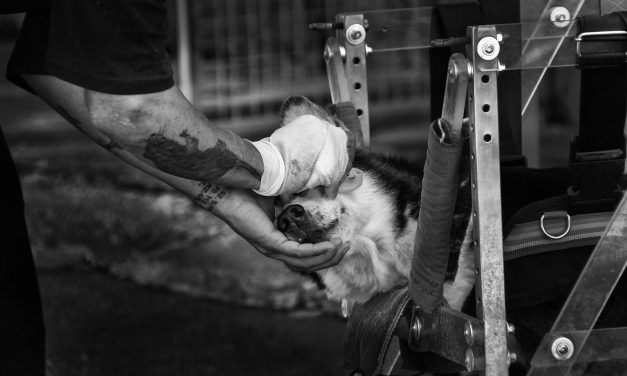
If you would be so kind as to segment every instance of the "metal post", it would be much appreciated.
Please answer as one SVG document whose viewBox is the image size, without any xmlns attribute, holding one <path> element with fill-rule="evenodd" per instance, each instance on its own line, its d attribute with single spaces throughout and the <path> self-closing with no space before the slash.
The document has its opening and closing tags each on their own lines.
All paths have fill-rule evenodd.
<svg viewBox="0 0 627 376">
<path fill-rule="evenodd" d="M 187 99 L 189 101 L 193 103 L 193 89 L 192 70 L 191 47 L 191 42 L 189 28 L 189 5 L 187 0 L 177 0 L 176 3 L 177 27 L 177 43 L 178 47 L 177 52 L 178 64 L 177 68 L 178 72 L 178 85 L 182 93 Z"/>
<path fill-rule="evenodd" d="M 476 289 L 478 317 L 484 321 L 485 333 L 485 358 L 481 359 L 475 354 L 469 354 L 475 361 L 485 361 L 485 376 L 503 376 L 508 374 L 508 357 L 504 285 L 502 224 L 501 207 L 497 88 L 498 53 L 500 49 L 495 26 L 468 27 L 468 34 L 471 40 L 468 50 L 468 57 L 473 69 L 472 84 L 469 88 L 468 99 L 470 116 L 471 160 L 471 180 L 473 201 L 474 243 L 476 252 L 477 278 Z"/>
<path fill-rule="evenodd" d="M 335 22 L 343 24 L 344 27 L 337 31 L 337 38 L 340 44 L 345 50 L 345 68 L 349 93 L 351 100 L 354 104 L 361 124 L 364 144 L 367 148 L 370 144 L 369 115 L 367 89 L 366 62 L 367 49 L 365 41 L 366 37 L 366 29 L 363 14 L 355 14 L 345 15 L 339 14 Z"/>
</svg>

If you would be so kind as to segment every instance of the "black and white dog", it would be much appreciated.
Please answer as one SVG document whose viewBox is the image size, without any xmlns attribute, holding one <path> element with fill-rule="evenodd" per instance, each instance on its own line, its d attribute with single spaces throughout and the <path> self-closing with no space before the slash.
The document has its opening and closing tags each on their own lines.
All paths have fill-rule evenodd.
<svg viewBox="0 0 627 376">
<path fill-rule="evenodd" d="M 340 188 L 337 198 L 333 200 L 324 197 L 321 189 L 311 189 L 300 193 L 281 196 L 277 202 L 277 228 L 286 234 L 288 238 L 301 242 L 316 242 L 337 238 L 350 242 L 350 249 L 339 265 L 317 272 L 317 276 L 322 283 L 329 298 L 335 300 L 345 299 L 351 302 L 365 302 L 373 295 L 406 285 L 409 279 L 420 201 L 422 172 L 421 167 L 401 159 L 362 150 L 357 150 L 350 174 Z M 467 169 L 462 174 L 451 235 L 451 253 L 448 278 L 444 290 L 444 295 L 451 308 L 460 310 L 466 298 L 474 287 L 474 255 L 470 239 L 472 230 L 470 218 L 471 204 Z M 322 108 L 302 97 L 292 97 L 285 102 L 281 112 L 283 123 L 303 115 L 313 115 L 332 124 L 339 124 L 340 120 L 330 115 Z"/>
</svg>

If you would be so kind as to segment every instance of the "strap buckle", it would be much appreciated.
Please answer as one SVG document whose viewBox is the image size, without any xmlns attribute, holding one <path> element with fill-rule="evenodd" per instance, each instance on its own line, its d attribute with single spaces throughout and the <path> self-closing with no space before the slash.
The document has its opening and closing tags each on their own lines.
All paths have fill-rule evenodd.
<svg viewBox="0 0 627 376">
<path fill-rule="evenodd" d="M 580 65 L 617 65 L 625 62 L 627 55 L 625 49 L 624 42 L 627 41 L 627 31 L 623 30 L 609 30 L 605 31 L 600 31 L 582 32 L 575 37 L 577 63 Z M 583 43 L 597 42 L 594 46 L 587 48 L 582 48 Z"/>
</svg>

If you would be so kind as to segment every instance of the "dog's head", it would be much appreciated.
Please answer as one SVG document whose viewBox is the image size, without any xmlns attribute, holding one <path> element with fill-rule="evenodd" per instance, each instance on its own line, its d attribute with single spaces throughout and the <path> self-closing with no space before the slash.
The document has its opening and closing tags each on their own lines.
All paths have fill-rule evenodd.
<svg viewBox="0 0 627 376">
<path fill-rule="evenodd" d="M 299 193 L 281 195 L 277 201 L 277 228 L 285 234 L 289 239 L 303 243 L 315 243 L 328 240 L 332 238 L 339 238 L 345 241 L 351 239 L 355 230 L 355 218 L 350 194 L 359 189 L 363 181 L 363 175 L 359 169 L 352 169 L 340 187 L 338 195 L 334 200 L 324 196 L 323 187 L 309 189 Z"/>
<path fill-rule="evenodd" d="M 323 187 L 317 187 L 293 194 L 283 194 L 277 201 L 277 228 L 285 234 L 289 239 L 303 243 L 315 243 L 335 238 L 350 240 L 354 231 L 354 227 L 348 195 L 361 187 L 363 180 L 363 175 L 360 170 L 353 168 L 340 186 L 337 198 L 331 199 L 325 196 Z M 307 115 L 312 115 L 337 126 L 343 126 L 341 120 L 330 114 L 326 110 L 303 97 L 290 97 L 284 103 L 281 109 L 281 124 L 286 124 L 300 116 Z"/>
</svg>

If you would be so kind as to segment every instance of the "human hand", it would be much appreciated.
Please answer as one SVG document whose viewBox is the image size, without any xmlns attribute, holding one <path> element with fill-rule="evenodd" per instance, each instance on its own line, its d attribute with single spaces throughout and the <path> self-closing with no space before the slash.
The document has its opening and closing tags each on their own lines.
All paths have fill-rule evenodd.
<svg viewBox="0 0 627 376">
<path fill-rule="evenodd" d="M 311 272 L 328 268 L 337 264 L 349 249 L 351 245 L 335 239 L 314 244 L 302 244 L 288 239 L 283 233 L 276 229 L 273 223 L 274 211 L 274 197 L 266 197 L 257 195 L 249 191 L 241 190 L 234 190 L 230 192 L 229 197 L 223 210 L 213 210 L 216 214 L 226 222 L 239 234 L 265 256 L 281 261 L 294 271 L 303 272 Z"/>
</svg>

